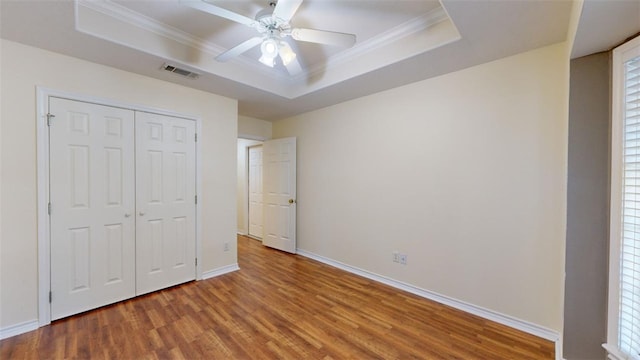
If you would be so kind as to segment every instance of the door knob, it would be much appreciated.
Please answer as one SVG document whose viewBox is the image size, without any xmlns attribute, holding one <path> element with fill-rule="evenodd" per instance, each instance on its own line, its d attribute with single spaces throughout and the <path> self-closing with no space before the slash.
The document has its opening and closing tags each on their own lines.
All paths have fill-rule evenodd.
<svg viewBox="0 0 640 360">
<path fill-rule="evenodd" d="M 141 211 L 139 213 L 140 216 L 144 216 L 145 214 L 145 212 Z"/>
<path fill-rule="evenodd" d="M 296 202 L 296 200 L 292 199 L 290 199 L 288 200 L 289 204 L 297 203 Z"/>
<path fill-rule="evenodd" d="M 131 215 L 131 213 L 126 213 L 123 215 L 127 218 L 129 218 Z"/>
</svg>

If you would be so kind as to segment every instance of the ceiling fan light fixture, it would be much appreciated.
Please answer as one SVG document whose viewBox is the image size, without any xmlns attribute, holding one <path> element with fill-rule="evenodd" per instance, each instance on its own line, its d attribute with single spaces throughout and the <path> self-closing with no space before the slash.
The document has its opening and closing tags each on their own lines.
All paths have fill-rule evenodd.
<svg viewBox="0 0 640 360">
<path fill-rule="evenodd" d="M 259 59 L 259 61 L 265 65 L 270 67 L 274 67 L 275 63 L 275 58 L 264 56 L 266 55 L 262 55 Z"/>
<path fill-rule="evenodd" d="M 278 47 L 279 49 L 278 43 L 275 39 L 271 38 L 267 38 L 262 42 L 261 47 L 262 56 L 265 57 L 274 58 L 278 56 Z"/>
<path fill-rule="evenodd" d="M 287 42 L 283 41 L 280 42 L 279 52 L 283 65 L 287 66 L 292 61 L 296 58 L 296 54 L 291 48 Z"/>
</svg>

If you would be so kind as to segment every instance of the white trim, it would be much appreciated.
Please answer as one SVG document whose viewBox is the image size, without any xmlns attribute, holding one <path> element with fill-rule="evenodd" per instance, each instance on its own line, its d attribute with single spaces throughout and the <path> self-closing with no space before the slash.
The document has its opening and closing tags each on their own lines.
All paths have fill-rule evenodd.
<svg viewBox="0 0 640 360">
<path fill-rule="evenodd" d="M 553 330 L 507 315 L 443 295 L 383 276 L 336 261 L 298 248 L 296 253 L 298 254 L 323 263 L 340 269 L 408 292 L 469 313 L 513 328 L 539 337 L 553 342 L 557 344 L 560 338 L 559 333 Z"/>
<path fill-rule="evenodd" d="M 197 258 L 196 267 L 196 280 L 202 280 L 202 233 L 203 229 L 202 214 L 202 199 L 204 198 L 202 190 L 202 144 L 202 123 L 201 118 L 197 117 L 196 120 L 196 134 L 197 138 L 196 145 L 196 195 L 198 200 L 196 204 L 196 260 Z"/>
<path fill-rule="evenodd" d="M 262 242 L 262 238 L 257 237 L 249 234 L 246 235 L 246 236 L 251 239 L 254 240 Z"/>
<path fill-rule="evenodd" d="M 166 38 L 168 38 L 185 45 L 217 55 L 228 50 L 218 45 L 201 39 L 188 33 L 132 10 L 126 7 L 110 1 L 102 1 L 102 2 L 77 0 L 77 4 L 111 17 L 127 23 L 131 25 L 148 31 Z"/>
<path fill-rule="evenodd" d="M 602 344 L 603 348 L 607 351 L 607 359 L 614 360 L 627 360 L 627 357 L 619 351 L 617 345 L 613 345 L 608 343 Z"/>
<path fill-rule="evenodd" d="M 0 340 L 15 336 L 32 331 L 38 329 L 39 325 L 39 321 L 37 319 L 17 324 L 4 328 L 0 328 Z"/>
<path fill-rule="evenodd" d="M 50 291 L 50 225 L 48 213 L 49 191 L 49 143 L 48 128 L 46 124 L 46 115 L 48 111 L 48 101 L 50 97 L 55 97 L 136 111 L 152 113 L 180 118 L 195 121 L 198 134 L 201 134 L 202 126 L 200 117 L 183 114 L 163 109 L 127 103 L 120 101 L 95 97 L 37 86 L 36 90 L 37 94 L 36 99 L 37 108 L 36 117 L 37 139 L 37 208 L 38 242 L 38 325 L 42 327 L 51 323 L 50 305 L 48 295 Z M 202 206 L 200 200 L 196 205 L 196 256 L 199 260 L 196 269 L 195 280 L 202 280 L 202 269 L 201 265 L 202 253 Z M 196 142 L 196 192 L 200 199 L 202 192 L 202 185 L 201 176 L 202 172 L 201 141 Z"/>
<path fill-rule="evenodd" d="M 623 183 L 623 166 L 622 162 L 624 151 L 624 112 L 625 105 L 623 88 L 624 84 L 624 62 L 633 57 L 640 55 L 640 35 L 613 50 L 612 71 L 612 99 L 611 106 L 612 110 L 611 119 L 612 126 L 611 135 L 611 173 L 609 239 L 608 299 L 607 322 L 607 343 L 602 345 L 607 351 L 610 359 L 622 359 L 626 358 L 618 351 L 620 278 L 620 255 L 622 219 Z"/>
<path fill-rule="evenodd" d="M 563 358 L 562 341 L 562 337 L 559 337 L 558 340 L 556 340 L 554 344 L 555 350 L 555 359 L 558 360 L 565 360 L 564 356 Z"/>
<path fill-rule="evenodd" d="M 370 39 L 342 52 L 328 59 L 326 63 L 317 65 L 294 77 L 297 80 L 303 80 L 329 71 L 333 71 L 336 67 L 354 60 L 355 58 L 360 57 L 394 43 L 408 36 L 427 29 L 443 21 L 449 20 L 449 17 L 443 7 L 438 7 L 420 16 L 411 19 Z M 398 61 L 403 59 L 395 59 Z"/>
<path fill-rule="evenodd" d="M 166 109 L 130 103 L 118 100 L 82 94 L 60 90 L 37 86 L 38 93 L 42 92 L 44 94 L 48 97 L 50 96 L 69 100 L 85 102 L 100 105 L 125 109 L 162 115 L 180 118 L 195 121 L 199 126 L 201 122 L 201 118 L 195 115 L 176 112 Z"/>
<path fill-rule="evenodd" d="M 250 176 L 249 172 L 250 167 L 249 162 L 249 150 L 250 146 L 243 146 L 242 152 L 244 152 L 243 156 L 244 160 L 243 166 L 244 180 L 242 186 L 242 197 L 243 195 L 242 210 L 241 208 L 242 214 L 243 222 L 239 228 L 238 227 L 238 232 L 248 236 L 250 227 L 249 219 L 250 189 Z M 239 151 L 241 149 L 236 149 Z"/>
<path fill-rule="evenodd" d="M 259 238 L 250 232 L 250 207 L 251 199 L 250 201 L 251 178 L 250 155 L 250 149 L 254 147 L 263 147 L 263 141 L 262 143 L 250 145 L 245 147 L 245 164 L 246 178 L 245 189 L 246 201 L 243 205 L 243 215 L 246 228 L 246 236 L 253 238 Z M 262 155 L 261 161 L 260 165 L 263 165 L 264 155 Z M 261 224 L 264 233 L 264 215 L 263 220 Z M 264 194 L 263 196 L 262 204 L 264 205 Z M 264 169 L 262 174 L 264 174 Z M 263 236 L 265 234 L 260 234 Z M 260 185 L 262 185 L 263 181 Z"/>
<path fill-rule="evenodd" d="M 38 262 L 38 322 L 39 326 L 45 326 L 51 322 L 50 308 L 50 304 L 48 300 L 48 294 L 50 290 L 50 225 L 48 213 L 49 189 L 49 145 L 48 128 L 46 122 L 46 115 L 48 111 L 48 98 L 51 91 L 37 86 L 37 108 L 36 117 L 37 139 L 37 210 Z"/>
<path fill-rule="evenodd" d="M 270 138 L 264 136 L 256 135 L 252 134 L 238 133 L 237 137 L 240 139 L 251 140 L 260 141 L 264 141 L 262 142 L 269 140 Z"/>
<path fill-rule="evenodd" d="M 204 280 L 208 279 L 229 273 L 240 270 L 240 269 L 237 263 L 225 266 L 215 269 L 207 271 L 202 274 L 202 280 Z"/>
</svg>

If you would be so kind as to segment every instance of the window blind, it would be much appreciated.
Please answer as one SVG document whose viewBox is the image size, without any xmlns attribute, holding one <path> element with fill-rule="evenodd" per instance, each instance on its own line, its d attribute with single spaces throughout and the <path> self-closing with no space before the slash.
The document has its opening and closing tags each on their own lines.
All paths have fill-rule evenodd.
<svg viewBox="0 0 640 360">
<path fill-rule="evenodd" d="M 619 301 L 618 344 L 620 351 L 634 359 L 640 359 L 640 57 L 636 57 L 624 63 L 624 155 L 623 163 L 624 175 L 624 184 L 622 218 L 623 226 L 620 253 L 620 292 Z"/>
</svg>

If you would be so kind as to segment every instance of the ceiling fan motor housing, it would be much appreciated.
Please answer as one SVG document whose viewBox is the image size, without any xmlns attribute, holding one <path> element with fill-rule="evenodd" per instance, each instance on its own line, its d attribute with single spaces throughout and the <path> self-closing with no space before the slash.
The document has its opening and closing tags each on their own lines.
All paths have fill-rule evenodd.
<svg viewBox="0 0 640 360">
<path fill-rule="evenodd" d="M 273 7 L 269 7 L 271 8 L 266 8 L 261 10 L 256 14 L 255 19 L 256 21 L 260 22 L 267 17 L 272 17 L 272 16 L 274 9 Z"/>
<path fill-rule="evenodd" d="M 281 39 L 282 37 L 290 35 L 291 27 L 288 22 L 273 16 L 274 7 L 276 3 L 271 1 L 270 7 L 259 11 L 255 17 L 256 22 L 255 26 L 260 33 L 265 35 L 265 39 L 270 38 L 274 38 Z"/>
</svg>

